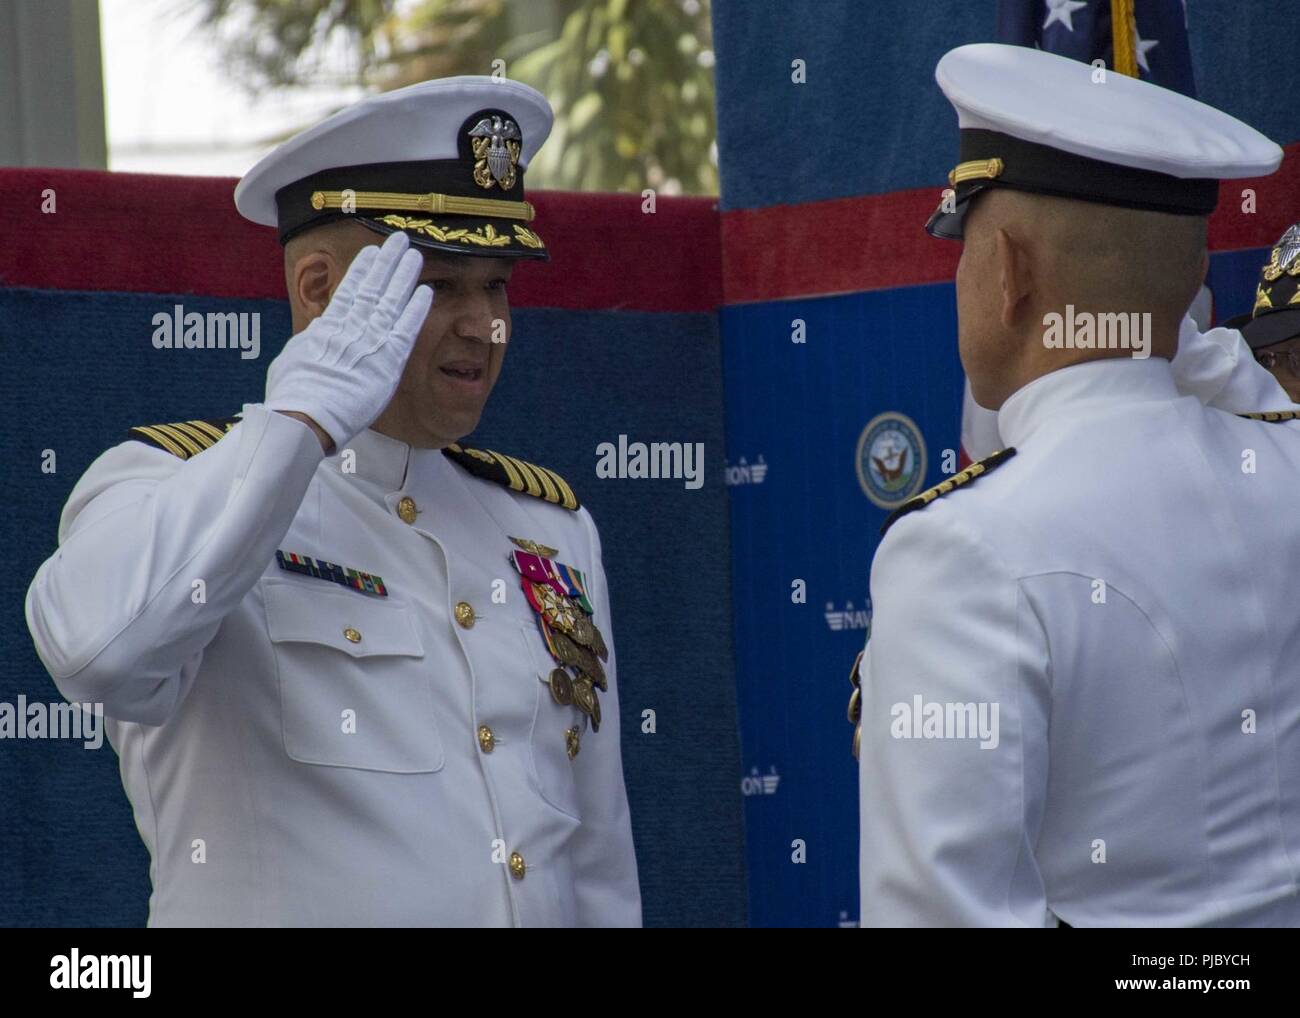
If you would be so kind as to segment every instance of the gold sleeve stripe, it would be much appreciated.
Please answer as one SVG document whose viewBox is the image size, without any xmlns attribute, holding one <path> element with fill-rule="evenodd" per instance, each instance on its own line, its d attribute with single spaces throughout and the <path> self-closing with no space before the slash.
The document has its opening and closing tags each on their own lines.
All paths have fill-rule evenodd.
<svg viewBox="0 0 1300 1018">
<path fill-rule="evenodd" d="M 185 449 L 191 456 L 201 452 L 203 448 L 184 432 L 170 424 L 155 424 L 154 428 L 165 433 Z"/>
<path fill-rule="evenodd" d="M 132 429 L 150 438 L 157 444 L 172 454 L 182 459 L 188 458 L 188 453 L 163 433 L 150 426 L 137 426 Z"/>
</svg>

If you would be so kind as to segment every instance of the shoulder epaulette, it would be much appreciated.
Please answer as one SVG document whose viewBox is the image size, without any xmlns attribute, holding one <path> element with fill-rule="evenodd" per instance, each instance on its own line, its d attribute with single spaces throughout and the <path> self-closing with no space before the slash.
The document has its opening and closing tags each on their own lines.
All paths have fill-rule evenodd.
<svg viewBox="0 0 1300 1018">
<path fill-rule="evenodd" d="M 517 492 L 533 496 L 574 511 L 581 506 L 570 486 L 555 471 L 494 451 L 463 447 L 453 443 L 442 451 L 448 458 L 476 476 L 505 486 Z"/>
<path fill-rule="evenodd" d="M 1257 412 L 1240 413 L 1236 415 L 1247 419 L 1272 422 L 1300 420 L 1300 411 L 1264 411 Z"/>
<path fill-rule="evenodd" d="M 129 428 L 128 437 L 154 446 L 185 460 L 214 445 L 240 421 L 239 416 L 215 419 L 196 420 L 139 426 Z"/>
<path fill-rule="evenodd" d="M 905 502 L 894 511 L 885 521 L 880 531 L 882 537 L 897 520 L 908 513 L 923 508 L 936 499 L 992 470 L 1014 456 L 1016 452 L 1015 447 L 1008 447 L 972 464 L 966 468 Z"/>
</svg>

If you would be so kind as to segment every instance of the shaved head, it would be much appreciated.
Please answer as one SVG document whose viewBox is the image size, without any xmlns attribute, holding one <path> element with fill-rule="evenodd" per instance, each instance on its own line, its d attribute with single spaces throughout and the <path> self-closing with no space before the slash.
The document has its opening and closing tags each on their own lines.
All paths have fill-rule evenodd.
<svg viewBox="0 0 1300 1018">
<path fill-rule="evenodd" d="M 1105 357 L 1131 357 L 1129 349 L 1054 349 L 1044 345 L 1045 315 L 1064 315 L 1069 305 L 1075 315 L 1150 314 L 1150 354 L 1171 359 L 1176 350 L 1179 325 L 1205 277 L 1207 220 L 1203 217 L 1145 211 L 1000 188 L 978 195 L 965 217 L 963 253 L 957 276 L 961 355 L 977 401 L 995 410 L 1007 396 L 1034 378 L 1070 364 Z"/>
<path fill-rule="evenodd" d="M 294 333 L 301 331 L 311 320 L 319 315 L 357 253 L 366 245 L 382 242 L 383 237 L 352 219 L 340 219 L 311 228 L 291 238 L 285 246 L 284 264 Z"/>
</svg>

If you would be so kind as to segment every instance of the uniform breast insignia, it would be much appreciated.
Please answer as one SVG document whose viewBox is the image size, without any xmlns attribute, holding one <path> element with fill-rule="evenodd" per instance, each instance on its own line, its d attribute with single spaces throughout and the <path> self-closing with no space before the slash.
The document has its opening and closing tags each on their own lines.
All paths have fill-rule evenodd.
<svg viewBox="0 0 1300 1018">
<path fill-rule="evenodd" d="M 587 595 L 587 577 L 580 571 L 530 549 L 510 552 L 511 562 L 519 573 L 525 598 L 535 613 L 541 636 L 557 666 L 545 677 L 539 677 L 549 686 L 552 697 L 559 706 L 575 705 L 590 721 L 594 733 L 600 729 L 601 713 L 597 690 L 608 691 L 608 682 L 601 663 L 608 660 L 608 648 L 593 620 L 594 608 Z M 541 550 L 555 551 L 540 545 L 511 537 L 517 545 L 529 544 Z M 576 755 L 575 739 L 566 740 L 571 757 Z"/>
<path fill-rule="evenodd" d="M 882 537 L 897 520 L 908 513 L 923 508 L 931 502 L 938 498 L 994 469 L 1015 455 L 1016 451 L 1013 446 L 999 451 L 973 464 L 936 485 L 918 494 L 900 506 L 886 519 L 880 531 Z"/>
<path fill-rule="evenodd" d="M 570 486 L 554 471 L 495 451 L 475 449 L 453 444 L 443 450 L 447 457 L 475 476 L 506 486 L 517 492 L 534 496 L 575 512 L 581 505 Z"/>
<path fill-rule="evenodd" d="M 239 416 L 215 419 L 195 420 L 132 427 L 128 432 L 128 438 L 152 445 L 185 460 L 214 445 L 240 421 Z"/>
<path fill-rule="evenodd" d="M 276 559 L 280 568 L 286 571 L 330 581 L 360 592 L 381 597 L 388 597 L 388 592 L 381 577 L 354 569 L 307 556 L 276 550 Z"/>
<path fill-rule="evenodd" d="M 1237 414 L 1239 417 L 1252 420 L 1271 422 L 1280 422 L 1300 420 L 1300 411 L 1264 411 L 1262 412 L 1246 412 Z"/>
<path fill-rule="evenodd" d="M 853 688 L 848 706 L 847 715 L 849 723 L 855 725 L 852 746 L 852 753 L 855 760 L 859 758 L 861 733 L 861 694 L 859 669 L 865 651 L 859 651 L 852 665 L 849 676 L 849 680 Z"/>
<path fill-rule="evenodd" d="M 525 551 L 533 553 L 535 555 L 548 559 L 553 558 L 559 554 L 558 550 L 538 543 L 525 538 L 519 538 L 511 536 L 510 540 Z"/>
</svg>

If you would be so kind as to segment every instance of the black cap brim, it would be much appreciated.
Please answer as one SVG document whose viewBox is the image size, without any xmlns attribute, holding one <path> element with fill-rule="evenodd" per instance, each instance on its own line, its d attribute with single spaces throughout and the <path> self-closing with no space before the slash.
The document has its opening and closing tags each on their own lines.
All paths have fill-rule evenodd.
<svg viewBox="0 0 1300 1018">
<path fill-rule="evenodd" d="M 1224 322 L 1223 326 L 1241 331 L 1251 349 L 1259 350 L 1300 336 L 1300 307 L 1292 309 L 1282 309 L 1270 311 L 1253 318 L 1249 315 L 1240 315 Z"/>
</svg>

